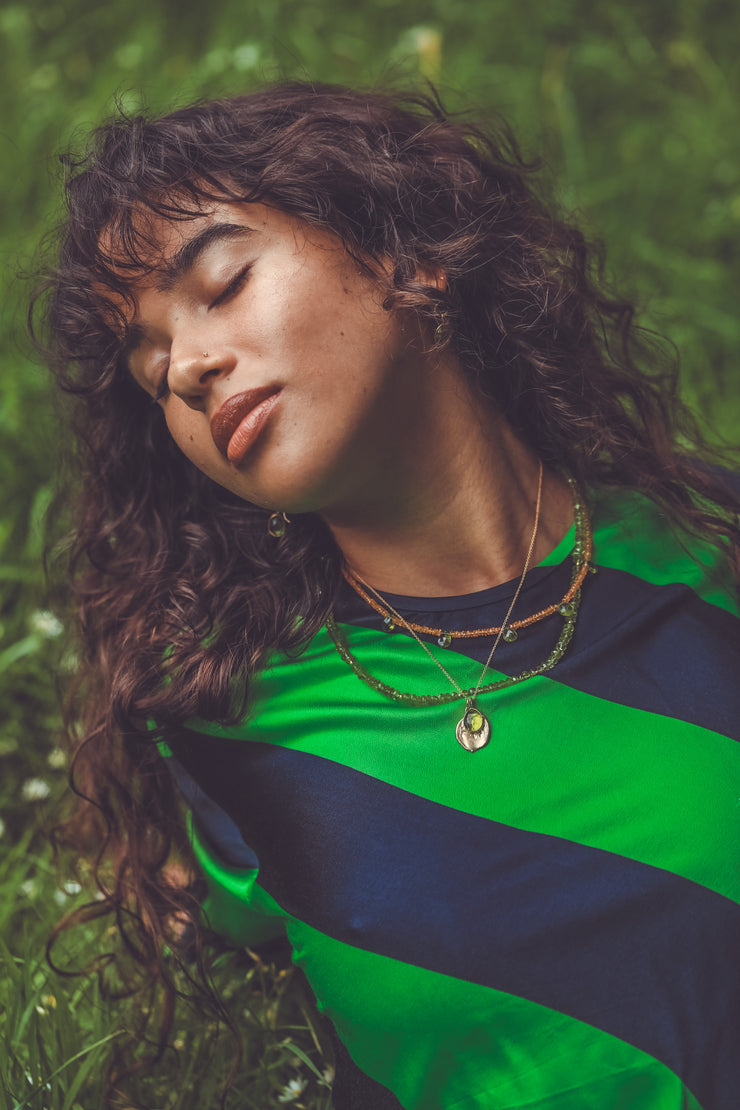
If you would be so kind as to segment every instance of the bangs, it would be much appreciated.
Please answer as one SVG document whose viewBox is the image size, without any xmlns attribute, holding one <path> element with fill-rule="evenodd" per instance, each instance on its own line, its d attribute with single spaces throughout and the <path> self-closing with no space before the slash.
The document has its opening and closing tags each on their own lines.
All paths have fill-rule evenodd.
<svg viewBox="0 0 740 1110">
<path fill-rule="evenodd" d="M 112 374 L 117 372 L 129 334 L 129 321 L 136 311 L 135 284 L 153 273 L 164 273 L 162 224 L 190 222 L 203 216 L 217 202 L 243 200 L 235 188 L 213 180 L 179 180 L 169 188 L 154 192 L 140 190 L 136 181 L 119 179 L 106 197 L 101 195 L 100 183 L 83 173 L 69 183 L 70 207 L 77 217 L 69 223 L 61 251 L 53 300 L 49 312 L 49 323 L 65 341 L 67 359 L 81 365 L 90 360 L 98 360 L 98 384 L 109 384 Z"/>
</svg>

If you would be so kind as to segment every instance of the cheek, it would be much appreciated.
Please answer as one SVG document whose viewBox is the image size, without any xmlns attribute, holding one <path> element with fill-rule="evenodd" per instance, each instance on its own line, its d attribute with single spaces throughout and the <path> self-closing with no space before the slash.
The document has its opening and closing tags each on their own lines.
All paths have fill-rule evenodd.
<svg viewBox="0 0 740 1110">
<path fill-rule="evenodd" d="M 178 398 L 171 397 L 165 409 L 166 422 L 171 436 L 180 449 L 196 466 L 206 471 L 209 462 L 211 470 L 220 457 L 211 436 L 207 421 L 203 415 L 192 410 Z"/>
</svg>

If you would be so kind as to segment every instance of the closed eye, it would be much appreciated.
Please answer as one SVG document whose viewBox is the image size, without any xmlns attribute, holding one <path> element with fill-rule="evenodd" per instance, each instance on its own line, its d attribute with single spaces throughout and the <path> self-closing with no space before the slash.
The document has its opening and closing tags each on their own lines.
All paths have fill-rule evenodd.
<svg viewBox="0 0 740 1110">
<path fill-rule="evenodd" d="M 241 288 L 245 282 L 252 265 L 248 264 L 234 277 L 220 294 L 213 300 L 209 306 L 209 310 L 218 306 L 226 302 L 235 295 Z"/>
</svg>

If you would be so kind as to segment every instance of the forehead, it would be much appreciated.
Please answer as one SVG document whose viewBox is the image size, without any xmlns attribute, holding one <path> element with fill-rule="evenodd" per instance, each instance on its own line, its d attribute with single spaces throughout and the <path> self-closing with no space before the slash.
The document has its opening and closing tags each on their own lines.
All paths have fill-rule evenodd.
<svg viewBox="0 0 740 1110">
<path fill-rule="evenodd" d="M 100 240 L 103 251 L 109 259 L 115 287 L 120 290 L 122 285 L 134 293 L 137 287 L 153 285 L 166 291 L 172 288 L 195 267 L 204 255 L 234 241 L 279 241 L 291 251 L 298 251 L 308 245 L 345 253 L 341 240 L 332 231 L 319 229 L 278 209 L 254 202 L 216 202 L 186 218 L 169 218 L 157 212 L 143 208 L 134 214 L 127 226 L 118 225 L 103 232 Z"/>
<path fill-rule="evenodd" d="M 166 273 L 175 266 L 178 270 L 192 265 L 203 249 L 222 239 L 244 235 L 255 228 L 264 227 L 267 217 L 263 205 L 222 202 L 188 215 L 170 217 L 143 206 L 133 212 L 130 219 L 120 221 L 104 229 L 100 237 L 100 245 L 104 253 L 110 260 L 112 272 L 118 277 L 137 279 L 149 274 Z"/>
</svg>

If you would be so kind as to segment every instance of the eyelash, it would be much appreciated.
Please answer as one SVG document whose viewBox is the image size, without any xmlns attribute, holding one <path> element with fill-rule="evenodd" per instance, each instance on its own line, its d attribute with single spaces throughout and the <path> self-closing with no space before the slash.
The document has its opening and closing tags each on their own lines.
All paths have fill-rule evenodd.
<svg viewBox="0 0 740 1110">
<path fill-rule="evenodd" d="M 226 302 L 240 290 L 246 279 L 251 268 L 251 264 L 244 267 L 232 280 L 210 305 L 209 310 Z"/>
<path fill-rule="evenodd" d="M 220 294 L 213 300 L 209 306 L 209 310 L 225 303 L 241 289 L 246 279 L 251 268 L 251 263 L 242 269 L 232 280 Z M 162 400 L 169 392 L 167 381 L 167 373 L 165 373 L 152 399 L 154 404 Z"/>
</svg>

